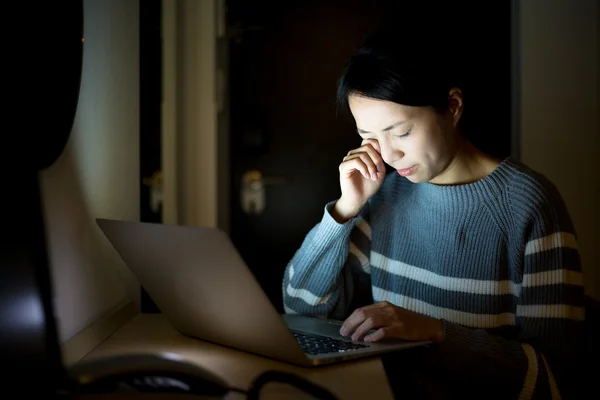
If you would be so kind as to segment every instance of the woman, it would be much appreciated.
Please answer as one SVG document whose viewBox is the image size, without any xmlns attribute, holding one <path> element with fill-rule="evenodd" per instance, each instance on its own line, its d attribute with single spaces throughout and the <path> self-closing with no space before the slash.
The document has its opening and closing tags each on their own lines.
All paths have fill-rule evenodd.
<svg viewBox="0 0 600 400">
<path fill-rule="evenodd" d="M 567 396 L 569 389 L 569 373 L 581 340 L 584 294 L 575 232 L 563 200 L 554 186 L 543 176 L 511 158 L 497 159 L 480 151 L 461 134 L 460 123 L 465 105 L 460 87 L 453 81 L 452 58 L 428 47 L 409 48 L 382 37 L 371 39 L 351 58 L 338 84 L 338 101 L 351 111 L 363 144 L 348 153 L 339 166 L 341 197 L 326 205 L 322 220 L 311 230 L 286 269 L 283 284 L 285 312 L 344 319 L 341 333 L 355 340 L 376 341 L 391 338 L 431 341 L 435 344 L 427 350 L 427 371 L 447 377 L 447 389 L 489 398 Z M 397 171 L 386 175 L 386 164 Z"/>
</svg>

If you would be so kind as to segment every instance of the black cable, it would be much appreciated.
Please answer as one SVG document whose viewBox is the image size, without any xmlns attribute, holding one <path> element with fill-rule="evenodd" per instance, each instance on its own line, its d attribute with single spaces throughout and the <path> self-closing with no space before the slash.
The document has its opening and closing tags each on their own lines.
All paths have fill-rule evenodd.
<svg viewBox="0 0 600 400">
<path fill-rule="evenodd" d="M 228 388 L 230 392 L 233 392 L 247 395 L 248 393 L 249 392 L 245 390 L 240 388 L 234 387 L 230 387 Z"/>
</svg>

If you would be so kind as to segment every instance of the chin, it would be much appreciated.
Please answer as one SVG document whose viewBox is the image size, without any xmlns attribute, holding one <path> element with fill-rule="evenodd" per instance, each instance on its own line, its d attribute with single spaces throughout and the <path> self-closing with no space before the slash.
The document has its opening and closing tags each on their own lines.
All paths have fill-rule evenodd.
<svg viewBox="0 0 600 400">
<path fill-rule="evenodd" d="M 427 182 L 427 180 L 423 179 L 421 175 L 419 174 L 413 174 L 415 175 L 411 175 L 404 177 L 408 180 L 413 183 L 418 183 Z"/>
</svg>

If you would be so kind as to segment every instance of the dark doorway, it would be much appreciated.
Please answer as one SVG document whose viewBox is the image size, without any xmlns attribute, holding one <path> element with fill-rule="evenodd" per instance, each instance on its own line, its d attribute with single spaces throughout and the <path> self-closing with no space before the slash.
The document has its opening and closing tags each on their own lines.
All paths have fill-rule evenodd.
<svg viewBox="0 0 600 400">
<path fill-rule="evenodd" d="M 234 243 L 278 310 L 283 312 L 281 286 L 284 269 L 310 229 L 321 220 L 324 204 L 339 197 L 338 165 L 346 153 L 361 143 L 350 118 L 336 114 L 334 105 L 336 82 L 348 58 L 365 37 L 385 23 L 397 28 L 399 40 L 418 40 L 422 35 L 433 34 L 442 42 L 455 41 L 457 49 L 457 59 L 448 62 L 462 62 L 467 79 L 466 92 L 465 128 L 482 149 L 500 157 L 510 156 L 511 121 L 510 2 L 485 2 L 485 9 L 477 3 L 461 5 L 457 2 L 346 1 L 269 1 L 229 0 L 228 7 L 230 92 L 231 234 Z M 247 171 L 258 171 L 272 183 L 265 186 L 264 211 L 254 213 L 261 208 L 255 198 L 243 211 L 241 197 L 242 181 Z"/>
<path fill-rule="evenodd" d="M 141 222 L 162 223 L 162 207 L 153 196 L 153 190 L 160 184 L 161 156 L 161 110 L 162 76 L 161 0 L 144 0 L 139 3 L 139 26 L 140 48 L 139 62 L 140 74 L 140 135 L 140 218 Z M 141 312 L 159 312 L 157 307 L 142 286 L 141 293 Z"/>
</svg>

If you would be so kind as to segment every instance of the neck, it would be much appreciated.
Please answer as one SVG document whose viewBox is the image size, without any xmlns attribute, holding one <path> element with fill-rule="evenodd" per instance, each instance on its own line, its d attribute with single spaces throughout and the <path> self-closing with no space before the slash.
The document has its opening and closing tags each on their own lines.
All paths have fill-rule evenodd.
<svg viewBox="0 0 600 400">
<path fill-rule="evenodd" d="M 494 158 L 482 152 L 465 139 L 462 139 L 457 145 L 455 154 L 443 172 L 429 182 L 436 185 L 456 185 L 472 183 L 477 181 L 488 175 L 500 164 L 500 160 Z"/>
</svg>

